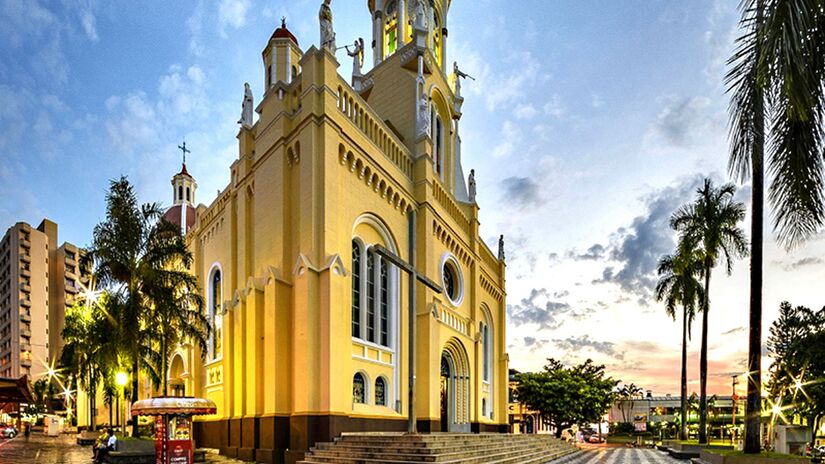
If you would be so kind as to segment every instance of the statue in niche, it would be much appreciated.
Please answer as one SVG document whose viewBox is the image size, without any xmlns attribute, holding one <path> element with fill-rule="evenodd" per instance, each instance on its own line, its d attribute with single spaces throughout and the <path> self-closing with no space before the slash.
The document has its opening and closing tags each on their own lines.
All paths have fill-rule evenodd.
<svg viewBox="0 0 825 464">
<path fill-rule="evenodd" d="M 454 61 L 454 65 L 453 67 L 455 79 L 455 96 L 460 98 L 461 94 L 461 78 L 468 78 L 475 81 L 475 78 L 466 73 L 461 71 L 458 66 L 456 61 Z"/>
<path fill-rule="evenodd" d="M 502 234 L 501 234 L 499 239 L 498 246 L 498 259 L 501 261 L 505 261 L 504 239 Z"/>
<path fill-rule="evenodd" d="M 252 127 L 253 111 L 253 97 L 251 89 L 249 83 L 244 83 L 244 95 L 242 103 L 242 112 L 241 117 L 238 123 L 242 125 L 242 127 Z"/>
<path fill-rule="evenodd" d="M 349 46 L 345 46 L 346 51 L 349 56 L 353 58 L 353 62 L 352 73 L 353 77 L 362 76 L 361 68 L 363 64 L 364 41 L 362 37 L 354 41 L 352 52 L 350 51 Z"/>
<path fill-rule="evenodd" d="M 336 50 L 335 39 L 335 34 L 333 26 L 333 15 L 330 6 L 331 0 L 323 0 L 319 11 L 320 33 L 320 42 L 321 48 L 329 51 L 334 54 Z"/>
<path fill-rule="evenodd" d="M 471 203 L 476 203 L 476 194 L 477 192 L 476 187 L 476 183 L 474 169 L 471 169 L 468 178 L 468 185 L 469 199 Z"/>
<path fill-rule="evenodd" d="M 426 94 L 422 92 L 421 97 L 418 103 L 417 114 L 417 134 L 419 137 L 426 136 L 430 131 L 430 112 L 428 99 Z"/>
<path fill-rule="evenodd" d="M 423 0 L 415 0 L 414 9 L 414 23 L 415 28 L 422 30 L 427 29 L 427 23 L 428 23 L 426 14 L 427 8 Z"/>
</svg>

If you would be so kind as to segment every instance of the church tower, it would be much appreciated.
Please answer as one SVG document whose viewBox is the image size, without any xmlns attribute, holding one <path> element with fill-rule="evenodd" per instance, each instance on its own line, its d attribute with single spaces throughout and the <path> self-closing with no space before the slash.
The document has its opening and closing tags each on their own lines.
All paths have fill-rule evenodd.
<svg viewBox="0 0 825 464">
<path fill-rule="evenodd" d="M 173 176 L 171 180 L 171 184 L 173 188 L 173 206 L 166 211 L 163 218 L 181 227 L 181 233 L 185 235 L 195 222 L 195 192 L 197 188 L 197 183 L 193 177 L 188 173 L 185 163 L 182 163 L 181 171 Z"/>
<path fill-rule="evenodd" d="M 280 81 L 289 84 L 297 77 L 300 72 L 300 61 L 303 54 L 298 46 L 298 42 L 294 35 L 286 28 L 286 19 L 282 17 L 281 26 L 274 31 L 266 47 L 262 53 L 265 72 L 265 92 L 276 83 Z"/>
<path fill-rule="evenodd" d="M 368 7 L 371 14 L 373 23 L 372 34 L 373 62 L 375 66 L 403 48 L 408 43 L 414 40 L 414 27 L 417 14 L 423 13 L 425 19 L 424 23 L 427 31 L 427 43 L 438 65 L 442 70 L 446 71 L 447 14 L 449 9 L 450 0 L 369 0 Z"/>
</svg>

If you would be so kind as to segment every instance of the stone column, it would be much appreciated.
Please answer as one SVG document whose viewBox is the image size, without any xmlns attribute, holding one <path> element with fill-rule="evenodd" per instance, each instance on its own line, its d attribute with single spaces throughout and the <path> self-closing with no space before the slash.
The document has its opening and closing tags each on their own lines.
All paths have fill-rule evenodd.
<svg viewBox="0 0 825 464">
<path fill-rule="evenodd" d="M 397 13 L 397 49 L 401 49 L 405 45 L 409 38 L 406 35 L 406 5 L 404 0 L 398 0 Z"/>
<path fill-rule="evenodd" d="M 373 38 L 372 42 L 373 54 L 373 66 L 377 66 L 383 59 L 383 0 L 376 0 L 375 5 L 375 9 L 373 13 Z"/>
</svg>

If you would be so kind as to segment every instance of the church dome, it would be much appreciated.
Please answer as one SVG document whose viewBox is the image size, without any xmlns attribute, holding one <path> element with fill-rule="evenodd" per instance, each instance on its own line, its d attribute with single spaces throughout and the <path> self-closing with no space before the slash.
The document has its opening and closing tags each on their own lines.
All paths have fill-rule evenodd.
<svg viewBox="0 0 825 464">
<path fill-rule="evenodd" d="M 272 35 L 271 39 L 288 39 L 292 41 L 297 45 L 299 44 L 296 38 L 287 28 L 285 24 L 285 18 L 282 19 L 281 27 L 277 28 Z"/>
<path fill-rule="evenodd" d="M 178 204 L 169 208 L 164 215 L 163 218 L 181 228 L 182 232 L 186 233 L 194 226 L 196 218 L 195 208 L 191 206 L 183 204 Z M 185 229 L 182 225 L 183 214 L 185 217 Z M 182 213 L 182 208 L 185 208 L 185 213 Z"/>
</svg>

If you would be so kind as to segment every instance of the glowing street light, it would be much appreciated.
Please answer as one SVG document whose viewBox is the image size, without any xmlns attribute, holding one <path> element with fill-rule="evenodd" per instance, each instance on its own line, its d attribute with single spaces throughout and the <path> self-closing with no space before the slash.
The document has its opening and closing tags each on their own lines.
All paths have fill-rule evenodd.
<svg viewBox="0 0 825 464">
<path fill-rule="evenodd" d="M 116 372 L 116 376 L 115 380 L 117 385 L 121 387 L 124 387 L 128 382 L 128 374 L 122 371 Z"/>
</svg>

